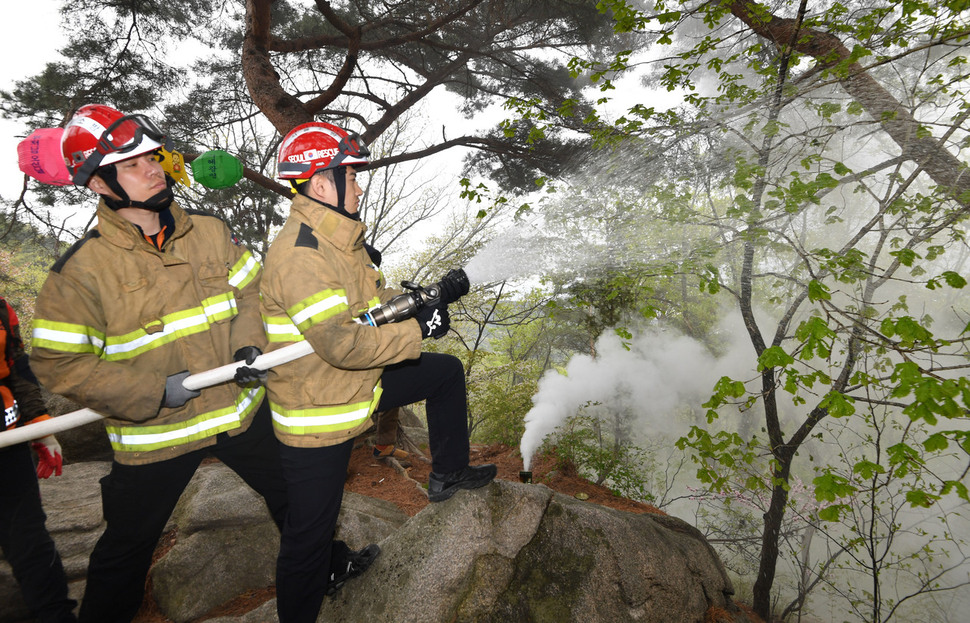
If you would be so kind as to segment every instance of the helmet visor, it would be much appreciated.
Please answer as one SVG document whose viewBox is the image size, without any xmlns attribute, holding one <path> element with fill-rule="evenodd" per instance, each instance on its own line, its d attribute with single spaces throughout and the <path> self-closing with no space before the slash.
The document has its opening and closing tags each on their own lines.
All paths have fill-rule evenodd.
<svg viewBox="0 0 970 623">
<path fill-rule="evenodd" d="M 358 163 L 350 162 L 349 165 L 360 164 L 365 164 L 370 154 L 369 150 L 356 132 L 348 132 L 346 136 L 341 139 L 338 145 L 338 153 L 331 162 L 328 168 L 333 168 L 341 165 L 345 159 L 363 160 L 363 163 Z"/>
<path fill-rule="evenodd" d="M 84 185 L 101 165 L 106 156 L 114 154 L 124 154 L 137 150 L 147 138 L 150 147 L 163 146 L 169 150 L 170 145 L 165 134 L 151 119 L 141 114 L 122 116 L 106 128 L 99 139 L 95 150 L 78 170 L 74 177 L 74 183 L 78 185 Z M 130 125 L 124 126 L 127 121 Z"/>
<path fill-rule="evenodd" d="M 140 114 L 122 116 L 110 125 L 102 135 L 98 142 L 98 152 L 103 154 L 114 153 L 125 153 L 133 150 L 139 146 L 143 137 L 147 137 L 159 143 L 165 143 L 165 133 L 152 121 L 144 115 Z M 132 122 L 135 127 L 132 134 L 127 131 L 119 131 L 125 122 Z"/>
</svg>

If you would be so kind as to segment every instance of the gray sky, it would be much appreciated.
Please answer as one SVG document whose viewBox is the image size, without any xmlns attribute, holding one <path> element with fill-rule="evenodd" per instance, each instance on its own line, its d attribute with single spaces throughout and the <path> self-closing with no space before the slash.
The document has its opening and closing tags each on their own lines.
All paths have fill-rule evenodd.
<svg viewBox="0 0 970 623">
<path fill-rule="evenodd" d="M 56 51 L 64 45 L 65 39 L 60 31 L 60 16 L 58 12 L 58 0 L 31 0 L 24 3 L 11 3 L 4 13 L 4 19 L 0 21 L 0 58 L 5 59 L 0 65 L 0 89 L 11 90 L 16 81 L 38 73 L 46 63 L 56 59 Z M 23 176 L 18 167 L 16 150 L 17 144 L 26 131 L 26 127 L 19 123 L 0 118 L 0 196 L 7 200 L 13 200 L 18 196 L 22 187 Z"/>
</svg>

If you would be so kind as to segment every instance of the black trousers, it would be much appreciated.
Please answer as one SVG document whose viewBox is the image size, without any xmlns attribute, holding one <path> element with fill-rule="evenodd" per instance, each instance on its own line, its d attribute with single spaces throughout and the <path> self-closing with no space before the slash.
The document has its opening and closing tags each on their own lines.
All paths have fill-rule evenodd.
<svg viewBox="0 0 970 623">
<path fill-rule="evenodd" d="M 128 623 L 136 614 L 143 600 L 145 583 L 154 550 L 175 505 L 203 459 L 211 453 L 234 471 L 254 490 L 263 497 L 276 524 L 282 530 L 287 510 L 286 487 L 280 463 L 279 444 L 272 429 L 268 404 L 265 400 L 260 406 L 249 429 L 234 437 L 220 433 L 214 446 L 161 462 L 134 466 L 113 463 L 110 473 L 101 480 L 103 512 L 107 526 L 90 557 L 85 594 L 82 600 L 79 620 L 86 623 Z"/>
<path fill-rule="evenodd" d="M 73 612 L 76 602 L 69 599 L 65 573 L 58 553 L 45 525 L 46 516 L 42 508 L 39 488 L 35 469 L 28 444 L 24 443 L 0 449 L 0 521 L 0 547 L 19 585 L 26 604 L 39 623 L 52 623 L 77 622 Z"/>
<path fill-rule="evenodd" d="M 290 497 L 289 512 L 282 533 L 280 554 L 277 563 L 277 607 L 280 623 L 313 623 L 317 619 L 332 568 L 332 542 L 337 523 L 347 470 L 353 446 L 353 439 L 334 446 L 303 448 L 281 445 L 282 463 Z M 469 443 L 467 429 L 467 406 L 463 367 L 454 356 L 423 352 L 419 359 L 387 367 L 381 377 L 383 392 L 378 411 L 426 400 L 430 449 L 433 469 L 440 472 L 458 471 L 468 465 Z"/>
</svg>

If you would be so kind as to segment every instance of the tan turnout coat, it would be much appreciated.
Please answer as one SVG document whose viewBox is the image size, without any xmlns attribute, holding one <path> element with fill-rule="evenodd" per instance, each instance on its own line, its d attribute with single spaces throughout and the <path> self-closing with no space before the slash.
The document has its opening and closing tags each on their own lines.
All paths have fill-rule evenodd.
<svg viewBox="0 0 970 623">
<path fill-rule="evenodd" d="M 354 321 L 354 317 L 401 292 L 387 288 L 382 274 L 372 263 L 363 245 L 366 226 L 299 194 L 292 202 L 289 218 L 267 253 L 261 289 L 262 312 L 271 350 L 305 339 L 312 345 L 314 353 L 270 370 L 267 385 L 276 435 L 285 444 L 298 447 L 333 446 L 357 435 L 370 425 L 369 418 L 380 400 L 379 380 L 384 366 L 420 356 L 422 333 L 415 319 L 376 327 L 365 326 Z"/>
<path fill-rule="evenodd" d="M 97 208 L 98 225 L 61 257 L 52 268 L 38 298 L 33 326 L 31 364 L 40 381 L 49 389 L 106 416 L 105 425 L 118 462 L 133 465 L 156 462 L 214 444 L 219 431 L 234 435 L 246 430 L 266 391 L 258 386 L 244 388 L 231 381 L 201 390 L 201 395 L 178 408 L 160 408 L 168 375 L 186 370 L 195 373 L 231 363 L 234 351 L 246 345 L 266 346 L 258 305 L 260 263 L 235 239 L 221 219 L 199 213 L 188 214 L 175 203 L 170 207 L 175 222 L 174 233 L 163 243 L 163 253 L 146 241 L 139 229 L 101 202 Z"/>
</svg>

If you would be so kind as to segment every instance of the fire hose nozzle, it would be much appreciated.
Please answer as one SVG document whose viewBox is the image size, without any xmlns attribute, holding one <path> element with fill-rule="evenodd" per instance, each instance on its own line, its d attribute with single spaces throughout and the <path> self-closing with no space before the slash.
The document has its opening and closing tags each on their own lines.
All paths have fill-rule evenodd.
<svg viewBox="0 0 970 623">
<path fill-rule="evenodd" d="M 386 303 L 368 311 L 355 319 L 360 323 L 371 326 L 379 326 L 405 320 L 414 317 L 423 307 L 433 307 L 443 303 L 447 305 L 468 293 L 471 286 L 465 271 L 459 268 L 450 270 L 440 282 L 424 287 L 408 281 L 401 282 L 402 288 L 409 291 L 394 297 Z"/>
</svg>

